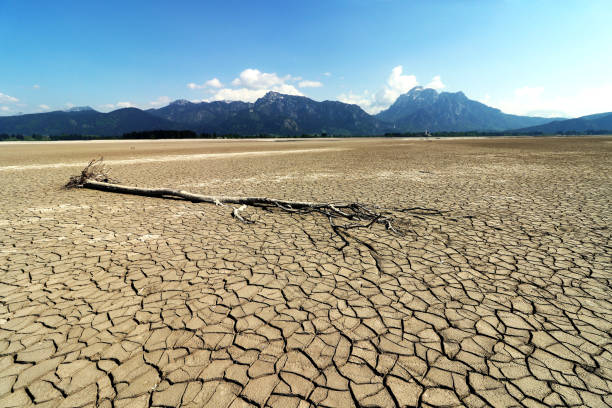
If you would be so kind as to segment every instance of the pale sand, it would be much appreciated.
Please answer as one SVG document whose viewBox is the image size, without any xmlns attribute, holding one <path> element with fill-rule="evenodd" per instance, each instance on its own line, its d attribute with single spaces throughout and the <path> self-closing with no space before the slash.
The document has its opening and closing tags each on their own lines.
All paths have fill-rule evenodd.
<svg viewBox="0 0 612 408">
<path fill-rule="evenodd" d="M 318 148 L 316 149 L 302 149 L 275 151 L 250 151 L 244 152 L 222 153 L 189 154 L 179 155 L 172 155 L 152 157 L 115 160 L 106 160 L 105 163 L 109 165 L 120 165 L 162 162 L 179 161 L 183 161 L 224 158 L 247 156 L 261 156 L 272 155 L 295 154 L 347 150 L 340 148 Z M 11 166 L 0 166 L 0 171 L 21 170 L 37 170 L 67 167 L 85 167 L 89 162 L 75 162 L 71 163 L 62 162 L 37 165 Z"/>
</svg>

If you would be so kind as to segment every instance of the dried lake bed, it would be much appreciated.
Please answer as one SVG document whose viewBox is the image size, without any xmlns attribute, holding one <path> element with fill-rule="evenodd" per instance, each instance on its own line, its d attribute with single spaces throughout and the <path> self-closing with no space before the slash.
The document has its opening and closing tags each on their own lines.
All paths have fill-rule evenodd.
<svg viewBox="0 0 612 408">
<path fill-rule="evenodd" d="M 612 137 L 417 140 L 367 139 L 273 141 L 263 140 L 203 140 L 13 143 L 0 144 L 0 378 L 0 408 L 36 405 L 53 407 L 224 406 L 555 406 L 612 406 Z M 144 187 L 174 187 L 202 194 L 260 196 L 293 200 L 357 201 L 386 208 L 429 208 L 443 211 L 443 215 L 396 211 L 404 234 L 395 235 L 380 226 L 350 230 L 346 247 L 324 217 L 248 208 L 244 213 L 256 222 L 248 225 L 234 220 L 228 207 L 61 187 L 89 161 L 102 155 L 121 183 Z"/>
</svg>

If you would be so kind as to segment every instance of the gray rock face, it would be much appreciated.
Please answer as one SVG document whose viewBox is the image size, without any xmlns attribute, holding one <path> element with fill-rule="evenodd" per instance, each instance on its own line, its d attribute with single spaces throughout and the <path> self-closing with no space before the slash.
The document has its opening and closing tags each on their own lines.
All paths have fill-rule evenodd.
<svg viewBox="0 0 612 408">
<path fill-rule="evenodd" d="M 446 92 L 439 93 L 433 89 L 415 87 L 407 93 L 400 96 L 392 106 L 376 115 L 377 118 L 392 125 L 395 131 L 405 132 L 436 131 L 506 130 L 520 127 L 537 125 L 550 122 L 550 118 L 529 117 L 505 114 L 499 110 L 467 98 L 463 92 L 450 93 Z"/>
<path fill-rule="evenodd" d="M 407 93 L 400 95 L 396 101 L 386 110 L 381 112 L 377 115 L 379 119 L 389 122 L 395 122 L 404 117 L 419 110 L 430 106 L 434 104 L 438 98 L 439 94 L 434 89 L 425 89 L 421 87 L 415 87 Z"/>
</svg>

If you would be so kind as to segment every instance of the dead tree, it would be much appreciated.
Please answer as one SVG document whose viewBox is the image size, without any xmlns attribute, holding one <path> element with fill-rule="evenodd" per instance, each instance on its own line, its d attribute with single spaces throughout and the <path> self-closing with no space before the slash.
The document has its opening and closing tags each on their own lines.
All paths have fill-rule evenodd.
<svg viewBox="0 0 612 408">
<path fill-rule="evenodd" d="M 357 228 L 368 228 L 375 224 L 379 224 L 392 233 L 399 233 L 394 224 L 396 219 L 390 210 L 385 210 L 375 206 L 368 206 L 357 202 L 339 203 L 281 200 L 265 197 L 248 197 L 212 196 L 196 194 L 182 190 L 167 188 L 144 188 L 119 184 L 117 180 L 110 177 L 110 172 L 103 162 L 103 158 L 93 160 L 82 170 L 80 175 L 72 176 L 65 188 L 85 188 L 103 191 L 152 197 L 169 197 L 180 198 L 188 201 L 214 204 L 219 206 L 236 205 L 240 207 L 231 206 L 233 217 L 245 223 L 254 223 L 240 213 L 249 206 L 270 209 L 276 209 L 289 213 L 300 214 L 319 213 L 327 218 L 333 231 L 341 238 L 346 246 L 348 242 L 344 235 L 346 230 Z M 421 214 L 434 215 L 442 215 L 440 211 L 418 207 L 407 209 L 395 209 L 394 211 L 403 213 L 417 211 Z M 337 224 L 338 220 L 344 220 Z"/>
</svg>

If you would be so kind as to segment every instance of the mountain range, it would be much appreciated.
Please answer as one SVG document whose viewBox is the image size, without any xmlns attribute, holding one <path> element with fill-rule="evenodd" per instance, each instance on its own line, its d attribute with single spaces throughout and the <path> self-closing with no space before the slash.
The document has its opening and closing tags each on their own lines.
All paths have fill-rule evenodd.
<svg viewBox="0 0 612 408">
<path fill-rule="evenodd" d="M 253 103 L 236 101 L 230 102 L 219 101 L 194 103 L 186 100 L 177 100 L 162 108 L 143 110 L 135 108 L 125 108 L 106 113 L 98 112 L 89 107 L 79 107 L 64 111 L 0 117 L 0 134 L 47 135 L 76 134 L 104 136 L 116 136 L 131 132 L 158 130 L 190 130 L 200 133 L 251 135 L 265 134 L 295 136 L 304 134 L 355 135 L 380 135 L 386 133 L 454 131 L 520 131 L 551 133 L 572 130 L 597 130 L 612 129 L 612 113 L 567 120 L 537 117 L 510 115 L 466 97 L 462 92 L 451 93 L 416 87 L 399 97 L 389 108 L 375 115 L 370 115 L 358 106 L 335 101 L 315 101 L 306 97 L 269 92 Z"/>
<path fill-rule="evenodd" d="M 108 136 L 120 135 L 127 132 L 162 129 L 176 129 L 182 127 L 174 122 L 155 116 L 136 108 L 125 108 L 106 113 L 102 113 L 86 107 L 82 107 L 66 111 L 56 111 L 44 113 L 0 117 L 0 133 L 30 135 L 34 134 L 51 135 L 74 134 Z"/>
<path fill-rule="evenodd" d="M 286 95 L 269 91 L 264 97 L 258 99 L 255 103 L 235 102 L 206 102 L 194 103 L 183 100 L 176 101 L 163 108 L 146 110 L 150 114 L 163 119 L 182 123 L 184 127 L 198 132 L 247 135 L 258 134 L 300 135 L 304 134 L 325 133 L 339 135 L 381 134 L 388 130 L 389 126 L 362 110 L 359 106 L 333 101 L 318 102 L 303 96 Z"/>
<path fill-rule="evenodd" d="M 544 134 L 555 134 L 562 133 L 583 132 L 612 131 L 612 112 L 605 113 L 602 113 L 580 117 L 579 118 L 564 120 L 557 120 L 541 125 L 518 129 L 519 132 L 540 132 Z"/>
</svg>

